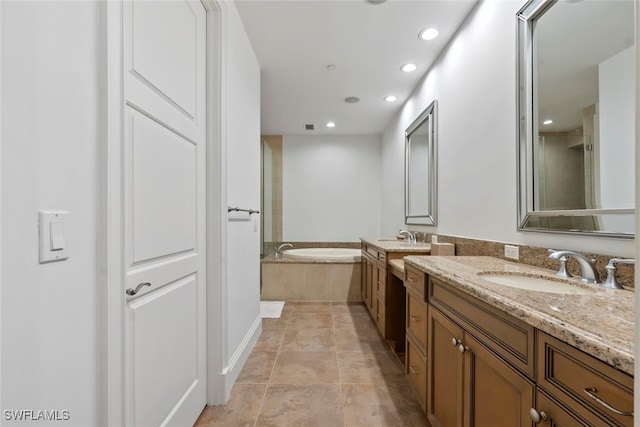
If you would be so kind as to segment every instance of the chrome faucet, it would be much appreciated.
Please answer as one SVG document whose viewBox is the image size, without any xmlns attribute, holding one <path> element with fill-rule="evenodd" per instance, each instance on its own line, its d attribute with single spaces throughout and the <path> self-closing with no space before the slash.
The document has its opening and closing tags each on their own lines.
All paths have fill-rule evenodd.
<svg viewBox="0 0 640 427">
<path fill-rule="evenodd" d="M 602 284 L 602 288 L 617 289 L 624 289 L 617 281 L 615 276 L 616 270 L 616 264 L 622 263 L 623 264 L 635 264 L 635 259 L 628 259 L 612 258 L 609 262 L 605 267 L 607 271 L 607 276 L 606 280 Z"/>
<path fill-rule="evenodd" d="M 554 274 L 558 277 L 569 278 L 573 276 L 568 272 L 566 265 L 569 259 L 566 255 L 564 255 L 556 259 L 560 262 L 560 266 L 558 271 Z M 555 250 L 555 249 L 547 249 L 550 254 L 558 251 Z"/>
<path fill-rule="evenodd" d="M 600 281 L 599 274 L 595 266 L 595 259 L 590 260 L 581 254 L 571 251 L 554 251 L 549 256 L 550 259 L 559 260 L 561 261 L 561 271 L 566 261 L 566 257 L 572 257 L 579 263 L 581 270 L 581 281 L 588 283 L 598 284 Z M 565 256 L 565 260 L 561 259 Z"/>
<path fill-rule="evenodd" d="M 408 230 L 404 230 L 404 229 L 399 232 L 400 235 L 405 234 L 408 236 L 409 242 L 411 244 L 415 244 L 417 243 L 417 239 L 415 234 Z"/>
<path fill-rule="evenodd" d="M 288 247 L 293 248 L 294 246 L 293 244 L 289 243 L 283 243 L 275 248 L 275 256 L 278 257 L 281 255 L 282 250 L 284 247 Z"/>
</svg>

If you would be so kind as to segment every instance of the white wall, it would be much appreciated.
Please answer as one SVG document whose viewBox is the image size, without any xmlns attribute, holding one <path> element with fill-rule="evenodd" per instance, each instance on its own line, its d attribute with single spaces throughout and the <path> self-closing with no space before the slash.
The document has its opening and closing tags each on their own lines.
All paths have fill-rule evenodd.
<svg viewBox="0 0 640 427">
<path fill-rule="evenodd" d="M 394 235 L 404 222 L 402 190 L 403 174 L 403 132 L 416 116 L 435 98 L 439 101 L 438 134 L 438 225 L 434 227 L 415 227 L 411 228 L 442 234 L 523 244 L 628 256 L 634 255 L 634 242 L 628 240 L 517 232 L 516 119 L 516 12 L 522 7 L 523 1 L 483 1 L 463 26 L 448 49 L 430 70 L 397 115 L 386 128 L 382 138 L 383 197 L 382 214 L 382 235 Z"/>
<path fill-rule="evenodd" d="M 227 134 L 227 199 L 229 206 L 260 210 L 260 68 L 234 4 L 227 1 L 227 25 L 226 90 L 227 108 L 226 112 Z M 260 217 L 255 214 L 230 214 L 230 218 L 247 218 L 242 220 L 229 220 L 227 231 L 227 346 L 229 363 L 248 354 L 251 350 L 250 340 L 261 331 L 254 329 L 260 326 Z M 230 376 L 234 377 L 242 366 L 241 361 Z"/>
<path fill-rule="evenodd" d="M 43 425 L 60 424 L 83 427 L 97 425 L 96 252 L 96 202 L 97 86 L 97 10 L 95 2 L 1 2 L 1 23 L 2 148 L 1 169 L 2 221 L 1 334 L 1 409 L 69 410 L 70 422 L 25 422 L 18 425 Z M 66 261 L 39 265 L 38 260 L 38 241 L 37 212 L 43 209 L 69 211 L 69 217 L 65 229 L 70 258 Z M 18 424 L 6 420 L 3 412 L 0 423 L 7 426 Z"/>
<path fill-rule="evenodd" d="M 629 88 L 634 86 L 635 76 L 635 47 L 629 47 L 600 64 L 598 73 L 599 79 L 599 90 L 600 170 L 607 172 L 600 175 L 600 189 L 602 208 L 634 208 L 634 193 L 633 189 L 634 175 L 635 131 L 634 124 L 636 116 L 634 107 L 635 95 Z"/>
<path fill-rule="evenodd" d="M 381 175 L 380 137 L 374 136 L 283 135 L 283 241 L 339 241 L 356 242 L 362 236 L 379 236 L 381 231 L 380 226 L 380 208 L 382 201 L 380 193 Z M 402 194 L 402 186 L 398 190 Z"/>
</svg>

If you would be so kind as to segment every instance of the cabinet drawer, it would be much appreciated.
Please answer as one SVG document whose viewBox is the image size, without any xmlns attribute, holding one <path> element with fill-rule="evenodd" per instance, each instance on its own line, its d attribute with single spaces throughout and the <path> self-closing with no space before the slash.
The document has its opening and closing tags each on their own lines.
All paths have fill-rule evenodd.
<svg viewBox="0 0 640 427">
<path fill-rule="evenodd" d="M 542 390 L 538 389 L 536 393 L 536 402 L 535 409 L 539 414 L 544 413 L 547 420 L 542 421 L 539 425 L 544 427 L 549 426 L 563 426 L 590 427 L 602 425 L 602 421 L 592 413 L 585 408 L 579 405 L 574 405 L 574 407 L 569 409 L 559 403 L 553 398 L 548 395 Z"/>
<path fill-rule="evenodd" d="M 611 410 L 588 395 L 587 391 L 594 395 L 612 407 L 623 412 L 633 412 L 633 377 L 621 372 L 601 361 L 576 349 L 565 343 L 542 332 L 538 331 L 538 362 L 539 366 L 537 378 L 538 385 L 542 387 L 568 406 L 575 406 L 576 400 L 597 414 L 607 425 L 616 426 L 633 426 L 633 416 L 620 415 Z"/>
<path fill-rule="evenodd" d="M 411 289 L 424 300 L 425 292 L 425 273 L 406 264 L 405 265 L 405 280 L 404 282 L 406 287 Z"/>
<path fill-rule="evenodd" d="M 534 374 L 534 328 L 530 325 L 491 306 L 432 277 L 429 277 L 429 302 L 440 309 L 451 317 L 456 318 L 459 324 L 466 330 L 470 332 L 484 344 L 514 366 L 532 378 Z"/>
<path fill-rule="evenodd" d="M 423 352 L 426 352 L 427 326 L 427 304 L 422 300 L 415 296 L 412 291 L 407 292 L 406 313 L 407 317 L 406 318 L 407 331 L 412 334 L 416 341 L 416 345 L 421 348 Z"/>
<path fill-rule="evenodd" d="M 418 396 L 419 403 L 425 412 L 426 410 L 426 392 L 427 388 L 426 371 L 426 357 L 422 351 L 418 348 L 412 338 L 408 337 L 407 340 L 407 351 L 406 355 L 407 359 L 406 368 L 406 374 L 409 381 Z"/>
</svg>

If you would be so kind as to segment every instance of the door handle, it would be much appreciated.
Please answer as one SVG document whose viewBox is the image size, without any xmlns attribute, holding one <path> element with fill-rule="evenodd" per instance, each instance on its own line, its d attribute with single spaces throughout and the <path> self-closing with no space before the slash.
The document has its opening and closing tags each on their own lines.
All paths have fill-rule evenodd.
<svg viewBox="0 0 640 427">
<path fill-rule="evenodd" d="M 132 296 L 136 295 L 140 290 L 142 287 L 147 286 L 151 286 L 151 283 L 147 282 L 143 282 L 143 283 L 138 284 L 135 289 L 130 288 L 126 290 L 126 294 Z"/>
</svg>

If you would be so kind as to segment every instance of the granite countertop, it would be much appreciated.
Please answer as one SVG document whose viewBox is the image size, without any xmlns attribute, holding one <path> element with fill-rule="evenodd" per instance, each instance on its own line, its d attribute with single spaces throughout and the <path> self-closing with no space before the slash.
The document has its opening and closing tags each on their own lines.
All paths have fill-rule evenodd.
<svg viewBox="0 0 640 427">
<path fill-rule="evenodd" d="M 390 252 L 416 252 L 428 254 L 431 250 L 431 246 L 429 243 L 421 242 L 411 245 L 407 240 L 402 240 L 395 238 L 369 238 L 361 237 L 360 240 L 366 244 L 372 246 L 381 251 Z"/>
<path fill-rule="evenodd" d="M 482 279 L 478 272 L 513 273 L 548 278 L 556 280 L 555 271 L 489 257 L 472 256 L 468 257 L 450 256 L 444 257 L 406 256 L 404 262 L 426 273 L 515 317 L 550 335 L 555 337 L 585 352 L 630 375 L 634 375 L 634 292 L 629 290 L 612 290 L 584 284 L 577 279 L 568 279 L 591 290 L 586 294 L 557 294 L 525 290 L 503 286 Z"/>
</svg>

